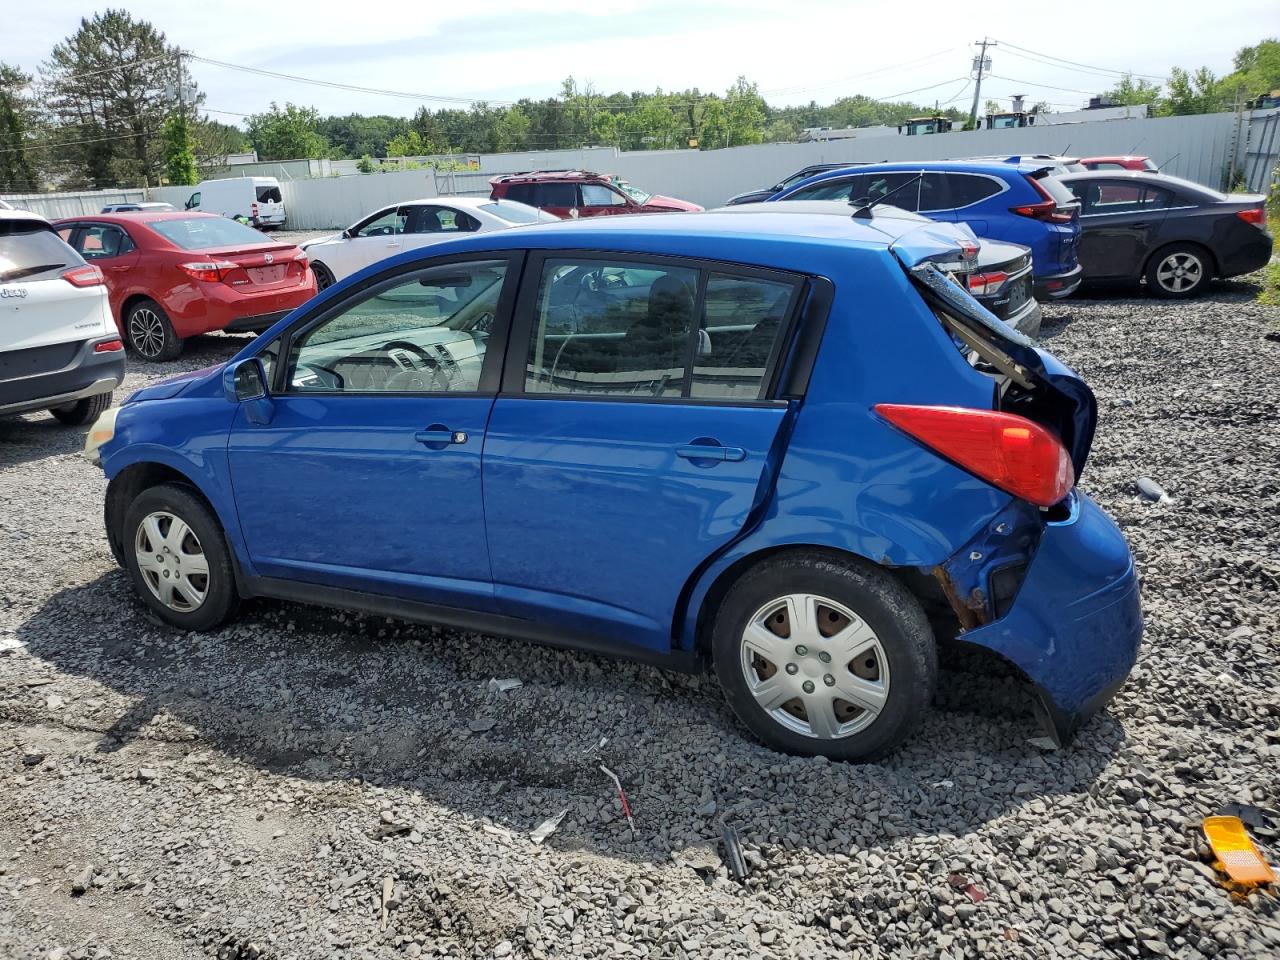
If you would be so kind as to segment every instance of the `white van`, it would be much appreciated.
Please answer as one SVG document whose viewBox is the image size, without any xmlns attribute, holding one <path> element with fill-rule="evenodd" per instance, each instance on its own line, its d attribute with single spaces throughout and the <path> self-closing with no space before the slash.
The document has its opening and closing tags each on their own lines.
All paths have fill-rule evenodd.
<svg viewBox="0 0 1280 960">
<path fill-rule="evenodd" d="M 243 177 L 202 181 L 185 204 L 186 209 L 215 214 L 231 218 L 244 217 L 257 228 L 284 228 L 287 218 L 279 181 L 273 177 Z"/>
</svg>

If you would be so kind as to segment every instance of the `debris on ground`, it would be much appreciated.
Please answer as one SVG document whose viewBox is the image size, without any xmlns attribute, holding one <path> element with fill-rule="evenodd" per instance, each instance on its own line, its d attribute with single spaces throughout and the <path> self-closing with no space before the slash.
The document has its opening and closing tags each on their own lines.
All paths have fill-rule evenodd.
<svg viewBox="0 0 1280 960">
<path fill-rule="evenodd" d="M 1143 499 L 1154 502 L 1166 503 L 1171 502 L 1172 499 L 1163 486 L 1147 476 L 1139 476 L 1135 484 L 1139 494 Z"/>
<path fill-rule="evenodd" d="M 624 789 L 618 776 L 602 764 L 598 768 L 607 775 L 614 783 L 624 816 L 629 826 L 632 839 L 635 839 L 636 833 L 635 826 L 630 806 Z"/>
<path fill-rule="evenodd" d="M 557 814 L 542 821 L 530 834 L 530 838 L 535 845 L 541 845 L 547 838 L 553 834 L 568 813 L 567 808 Z"/>
<path fill-rule="evenodd" d="M 1235 883 L 1244 886 L 1257 886 L 1276 883 L 1276 875 L 1253 841 L 1240 818 L 1236 816 L 1212 816 L 1204 819 L 1202 827 L 1204 834 L 1221 870 Z"/>
<path fill-rule="evenodd" d="M 496 726 L 498 721 L 492 718 L 478 718 L 470 721 L 468 727 L 471 732 L 482 733 L 490 731 Z"/>
<path fill-rule="evenodd" d="M 73 880 L 71 886 L 71 893 L 74 895 L 81 895 L 92 888 L 95 875 L 95 867 L 92 865 L 87 865 Z"/>
<path fill-rule="evenodd" d="M 487 688 L 490 693 L 501 694 L 520 687 L 523 685 L 523 681 L 517 678 L 493 678 L 488 681 Z"/>
<path fill-rule="evenodd" d="M 722 824 L 722 840 L 725 850 L 725 863 L 732 878 L 736 881 L 741 882 L 747 878 L 748 869 L 737 828 L 729 824 Z"/>
</svg>

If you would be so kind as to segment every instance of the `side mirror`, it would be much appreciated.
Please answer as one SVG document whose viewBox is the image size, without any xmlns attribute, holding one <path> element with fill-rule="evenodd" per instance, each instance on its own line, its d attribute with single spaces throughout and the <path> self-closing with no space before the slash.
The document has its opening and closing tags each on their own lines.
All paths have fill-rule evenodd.
<svg viewBox="0 0 1280 960">
<path fill-rule="evenodd" d="M 223 373 L 223 383 L 224 393 L 229 401 L 238 403 L 266 398 L 268 394 L 266 372 L 261 360 L 255 357 L 228 364 Z"/>
</svg>

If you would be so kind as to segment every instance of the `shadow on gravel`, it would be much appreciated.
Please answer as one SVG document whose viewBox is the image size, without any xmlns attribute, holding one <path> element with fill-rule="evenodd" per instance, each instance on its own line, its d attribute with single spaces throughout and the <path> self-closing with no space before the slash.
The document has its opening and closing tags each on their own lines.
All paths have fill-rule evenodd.
<svg viewBox="0 0 1280 960">
<path fill-rule="evenodd" d="M 137 601 L 122 571 L 55 595 L 17 630 L 30 653 L 62 671 L 91 679 L 128 698 L 88 697 L 77 727 L 101 731 L 100 752 L 127 751 L 138 738 L 171 743 L 175 754 L 193 749 L 190 731 L 226 757 L 272 773 L 319 781 L 360 780 L 380 787 L 415 792 L 433 803 L 525 831 L 563 808 L 570 813 L 551 845 L 637 861 L 660 862 L 695 839 L 715 839 L 721 819 L 738 822 L 752 841 L 831 854 L 911 835 L 961 835 L 1046 795 L 1085 793 L 1121 746 L 1124 730 L 1105 713 L 1092 721 L 1069 751 L 1043 753 L 1026 740 L 1041 735 L 1032 718 L 1030 698 L 1013 671 L 990 655 L 959 648 L 945 650 L 938 700 L 916 736 L 897 755 L 879 764 L 857 766 L 781 756 L 752 741 L 731 713 L 712 678 L 669 675 L 652 668 L 500 639 L 280 603 L 247 604 L 237 621 L 215 634 L 186 634 L 161 627 Z M 638 839 L 631 839 L 601 762 L 621 776 L 637 819 Z M 493 677 L 519 677 L 523 686 L 500 694 L 486 688 Z"/>
<path fill-rule="evenodd" d="M 11 467 L 44 459 L 78 453 L 83 447 L 88 427 L 71 427 L 63 424 L 46 411 L 37 411 L 18 417 L 0 418 L 0 469 Z"/>
</svg>

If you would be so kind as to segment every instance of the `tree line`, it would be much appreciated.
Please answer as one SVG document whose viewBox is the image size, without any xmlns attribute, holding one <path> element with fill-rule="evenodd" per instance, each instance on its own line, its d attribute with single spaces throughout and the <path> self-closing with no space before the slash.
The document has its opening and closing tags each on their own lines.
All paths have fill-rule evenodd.
<svg viewBox="0 0 1280 960">
<path fill-rule="evenodd" d="M 756 84 L 741 76 L 723 92 L 697 90 L 604 93 L 568 77 L 554 96 L 497 104 L 477 102 L 466 108 L 420 109 L 411 117 L 354 114 L 322 116 L 316 107 L 274 102 L 238 125 L 215 119 L 182 54 L 155 26 L 122 10 L 110 9 L 81 20 L 78 30 L 55 45 L 35 76 L 0 61 L 0 193 L 31 191 L 49 185 L 70 189 L 190 183 L 228 154 L 255 149 L 260 159 L 399 157 L 478 153 L 545 151 L 589 145 L 615 146 L 625 150 L 709 149 L 798 139 L 806 128 L 898 125 L 909 118 L 938 112 L 935 105 L 851 95 L 825 105 L 777 106 L 768 103 Z M 1175 66 L 1164 84 L 1126 75 L 1102 95 L 1119 104 L 1148 104 L 1157 116 L 1219 111 L 1280 87 L 1280 40 L 1266 39 L 1235 54 L 1232 72 L 1220 77 L 1204 66 L 1192 72 Z M 964 113 L 949 105 L 941 114 L 959 120 Z"/>
</svg>

